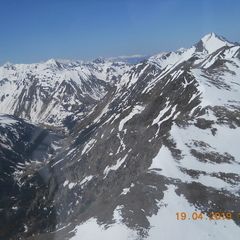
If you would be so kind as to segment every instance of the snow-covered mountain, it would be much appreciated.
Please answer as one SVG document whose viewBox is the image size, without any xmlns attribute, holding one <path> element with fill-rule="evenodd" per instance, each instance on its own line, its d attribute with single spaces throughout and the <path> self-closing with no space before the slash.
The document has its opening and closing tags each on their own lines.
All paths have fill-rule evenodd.
<svg viewBox="0 0 240 240">
<path fill-rule="evenodd" d="M 50 138 L 44 137 L 51 149 L 44 149 L 44 157 L 28 176 L 28 164 L 10 160 L 12 170 L 8 173 L 13 185 L 18 185 L 17 190 L 11 192 L 13 199 L 5 208 L 6 200 L 0 196 L 0 213 L 5 224 L 0 226 L 0 237 L 11 239 L 76 239 L 91 240 L 100 239 L 146 239 L 150 240 L 163 239 L 169 240 L 182 239 L 212 240 L 235 239 L 240 233 L 239 207 L 240 203 L 240 163 L 238 141 L 240 137 L 240 49 L 239 43 L 232 43 L 213 33 L 207 35 L 189 49 L 181 49 L 175 52 L 157 54 L 142 62 L 132 65 L 99 59 L 91 63 L 57 63 L 55 69 L 50 71 L 54 82 L 63 78 L 69 84 L 70 78 L 80 87 L 86 82 L 87 86 L 83 95 L 95 99 L 94 103 L 89 104 L 85 102 L 85 111 L 82 117 L 76 117 L 70 133 L 63 136 L 54 135 L 55 128 L 51 127 Z M 18 140 L 7 144 L 4 130 L 8 125 L 8 134 L 19 135 L 20 128 L 16 124 L 16 120 L 27 126 L 34 126 L 14 117 L 4 115 L 0 120 L 0 137 L 6 140 L 1 141 L 0 150 L 10 146 L 18 146 Z M 0 78 L 4 91 L 8 91 L 6 85 L 24 78 L 15 76 L 23 76 L 24 68 L 33 68 L 34 65 L 12 65 L 14 73 L 2 75 L 5 70 L 1 67 Z M 210 221 L 211 212 L 232 212 L 232 220 L 217 220 L 215 214 Z M 47 118 L 41 118 L 38 122 L 20 112 L 8 112 L 35 122 L 45 123 Z M 188 214 L 186 220 L 176 220 L 176 212 L 184 212 Z M 81 104 L 74 102 L 76 112 L 72 111 L 69 116 L 80 114 Z M 63 72 L 76 72 L 82 77 L 63 77 Z M 191 220 L 193 212 L 205 214 L 203 219 Z M 33 157 L 28 160 L 33 167 L 39 160 Z M 26 147 L 33 142 L 28 137 L 25 141 Z M 53 121 L 51 126 L 60 126 L 60 121 Z M 45 78 L 41 75 L 38 79 L 41 86 Z M 72 96 L 68 91 L 64 90 L 65 97 Z M 0 108 L 7 112 L 4 103 Z M 48 62 L 37 66 L 44 68 Z M 74 104 L 69 100 L 65 100 L 70 105 Z M 57 115 L 60 110 L 56 107 L 55 111 Z M 17 155 L 25 155 L 23 150 Z M 76 91 L 75 98 L 80 97 Z M 2 180 L 1 189 L 5 186 Z M 54 94 L 60 94 L 57 89 Z M 27 101 L 21 101 L 22 106 Z M 62 101 L 57 102 L 62 107 Z M 12 97 L 9 93 L 9 102 Z M 30 78 L 26 82 L 32 82 Z"/>
<path fill-rule="evenodd" d="M 11 114 L 31 121 L 35 123 L 42 123 L 55 126 L 62 126 L 71 119 L 81 119 L 90 109 L 94 108 L 96 104 L 107 92 L 114 82 L 120 77 L 122 73 L 127 67 L 125 63 L 113 63 L 109 61 L 101 61 L 97 60 L 88 63 L 65 61 L 51 59 L 46 62 L 35 64 L 6 64 L 0 67 L 0 84 L 1 88 L 0 99 L 0 105 L 1 113 Z"/>
<path fill-rule="evenodd" d="M 168 66 L 173 66 L 180 63 L 181 62 L 186 61 L 193 57 L 202 59 L 210 54 L 211 54 L 217 50 L 226 47 L 236 46 L 235 45 L 222 37 L 218 36 L 214 33 L 210 33 L 210 34 L 205 35 L 202 39 L 193 46 L 191 48 L 187 49 L 182 48 L 174 52 L 161 53 L 151 57 L 150 58 L 149 60 L 153 63 L 159 65 L 162 69 Z"/>
</svg>

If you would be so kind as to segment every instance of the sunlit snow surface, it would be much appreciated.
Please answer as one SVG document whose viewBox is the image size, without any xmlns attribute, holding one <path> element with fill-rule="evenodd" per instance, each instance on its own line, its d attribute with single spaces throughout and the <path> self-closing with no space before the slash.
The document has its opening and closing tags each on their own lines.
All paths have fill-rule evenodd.
<svg viewBox="0 0 240 240">
<path fill-rule="evenodd" d="M 138 237 L 137 232 L 128 228 L 122 223 L 121 210 L 121 206 L 119 206 L 114 212 L 114 219 L 116 223 L 112 225 L 106 227 L 102 226 L 97 223 L 96 219 L 93 218 L 89 220 L 81 225 L 77 226 L 73 231 L 75 234 L 75 236 L 69 239 L 73 240 L 77 240 L 81 239 L 88 240 L 109 240 L 114 238 L 116 240 L 130 240 L 137 239 Z"/>
<path fill-rule="evenodd" d="M 75 235 L 69 239 L 74 240 L 84 239 L 85 240 L 110 240 L 114 239 L 119 240 L 135 240 L 139 239 L 154 240 L 160 239 L 171 240 L 183 239 L 190 240 L 194 239 L 199 240 L 216 240 L 235 239 L 240 233 L 240 228 L 236 227 L 235 223 L 229 220 L 221 221 L 210 220 L 206 215 L 202 220 L 185 219 L 187 220 L 177 220 L 176 215 L 177 212 L 186 212 L 191 217 L 192 212 L 200 212 L 191 205 L 188 202 L 183 196 L 178 196 L 175 192 L 175 185 L 169 185 L 167 190 L 164 193 L 164 197 L 158 204 L 160 209 L 157 214 L 148 218 L 151 226 L 146 238 L 139 237 L 136 230 L 129 229 L 122 223 L 121 212 L 121 207 L 117 208 L 114 213 L 114 219 L 117 223 L 105 227 L 98 224 L 95 218 L 93 218 L 82 224 L 76 227 L 73 231 Z"/>
<path fill-rule="evenodd" d="M 172 185 L 170 185 L 167 191 L 164 192 L 164 199 L 159 202 L 159 206 L 165 206 L 160 208 L 158 214 L 148 219 L 152 226 L 149 232 L 148 240 L 154 240 L 158 239 L 171 240 L 183 239 L 190 240 L 194 239 L 197 240 L 215 240 L 236 239 L 236 236 L 239 236 L 240 232 L 240 228 L 236 227 L 235 223 L 232 221 L 218 221 L 208 220 L 208 218 L 200 220 L 176 220 L 176 212 L 185 212 L 189 214 L 190 217 L 193 212 L 198 212 L 194 207 L 190 205 L 186 199 L 182 196 L 178 196 L 175 192 L 175 187 Z"/>
</svg>

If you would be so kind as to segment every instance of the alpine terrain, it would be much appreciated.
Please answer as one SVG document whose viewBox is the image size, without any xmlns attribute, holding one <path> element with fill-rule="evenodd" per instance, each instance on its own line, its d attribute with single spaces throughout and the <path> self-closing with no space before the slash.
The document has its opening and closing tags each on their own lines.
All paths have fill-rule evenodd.
<svg viewBox="0 0 240 240">
<path fill-rule="evenodd" d="M 240 151 L 239 147 L 240 133 L 240 44 L 231 42 L 211 32 L 188 49 L 180 49 L 175 52 L 166 52 L 148 57 L 139 56 L 104 59 L 97 59 L 91 62 L 56 60 L 33 64 L 7 64 L 0 66 L 0 239 L 23 240 L 113 240 L 175 240 L 179 239 L 212 240 L 236 239 L 240 234 Z"/>
</svg>

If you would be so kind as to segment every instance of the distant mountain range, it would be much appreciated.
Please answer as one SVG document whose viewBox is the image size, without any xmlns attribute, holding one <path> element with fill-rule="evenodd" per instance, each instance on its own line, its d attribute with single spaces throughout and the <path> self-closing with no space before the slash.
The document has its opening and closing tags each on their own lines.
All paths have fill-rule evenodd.
<svg viewBox="0 0 240 240">
<path fill-rule="evenodd" d="M 99 59 L 89 62 L 54 60 L 36 64 L 7 64 L 0 66 L 0 239 L 49 240 L 77 239 L 88 240 L 126 240 L 166 240 L 185 239 L 210 240 L 235 239 L 240 233 L 240 152 L 238 144 L 240 137 L 240 43 L 233 43 L 211 32 L 188 49 L 180 49 L 175 52 L 167 52 L 148 57 L 140 56 Z M 211 212 L 232 213 L 231 220 L 220 220 Z M 178 212 L 187 212 L 186 220 L 177 220 Z M 199 220 L 192 220 L 192 215 L 196 211 Z"/>
</svg>

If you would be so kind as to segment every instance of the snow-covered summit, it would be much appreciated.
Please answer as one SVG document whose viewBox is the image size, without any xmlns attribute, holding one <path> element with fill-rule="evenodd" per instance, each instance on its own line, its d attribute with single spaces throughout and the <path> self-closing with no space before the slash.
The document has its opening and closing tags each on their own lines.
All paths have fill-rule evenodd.
<svg viewBox="0 0 240 240">
<path fill-rule="evenodd" d="M 204 36 L 197 45 L 202 45 L 203 50 L 206 50 L 208 54 L 210 54 L 221 48 L 225 46 L 233 46 L 234 44 L 222 37 L 212 32 Z"/>
<path fill-rule="evenodd" d="M 200 39 L 196 44 L 189 48 L 180 48 L 179 50 L 171 52 L 165 52 L 158 54 L 155 55 L 149 58 L 149 62 L 153 63 L 160 67 L 162 69 L 167 68 L 165 67 L 173 66 L 180 63 L 188 60 L 192 58 L 192 57 L 196 57 L 200 59 L 200 61 L 202 61 L 208 57 L 211 54 L 225 46 L 231 47 L 237 45 L 214 33 L 209 33 Z"/>
</svg>

